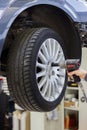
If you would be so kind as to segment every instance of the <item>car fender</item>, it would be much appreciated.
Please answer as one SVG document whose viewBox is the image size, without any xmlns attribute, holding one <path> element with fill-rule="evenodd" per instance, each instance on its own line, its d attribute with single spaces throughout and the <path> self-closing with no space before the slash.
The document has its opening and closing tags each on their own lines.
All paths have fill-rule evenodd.
<svg viewBox="0 0 87 130">
<path fill-rule="evenodd" d="M 14 21 L 18 16 L 20 13 L 29 8 L 37 5 L 49 5 L 59 8 L 65 12 L 73 21 L 78 22 L 83 22 L 80 20 L 82 20 L 78 12 L 79 8 L 76 9 L 76 6 L 72 6 L 74 5 L 70 4 L 70 0 L 44 0 L 45 1 L 37 0 L 24 0 L 26 1 L 22 0 L 18 1 L 19 0 L 9 0 L 9 2 L 6 6 L 6 7 L 4 6 L 2 9 L 1 5 L 5 5 L 4 1 L 3 3 L 2 1 L 4 0 L 1 0 L 0 11 L 0 56 L 1 58 L 1 53 L 3 49 L 4 43 L 8 32 L 11 26 Z M 87 13 L 87 9 L 85 9 L 81 11 L 85 13 L 86 11 Z M 84 16 L 84 20 L 85 22 L 85 18 Z"/>
</svg>

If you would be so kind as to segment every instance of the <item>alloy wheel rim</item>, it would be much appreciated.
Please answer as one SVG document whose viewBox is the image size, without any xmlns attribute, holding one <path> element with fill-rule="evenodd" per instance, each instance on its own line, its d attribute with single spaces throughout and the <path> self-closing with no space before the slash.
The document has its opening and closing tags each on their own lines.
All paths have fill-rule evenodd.
<svg viewBox="0 0 87 130">
<path fill-rule="evenodd" d="M 36 77 L 38 88 L 39 91 L 42 97 L 47 101 L 51 102 L 56 100 L 60 95 L 64 87 L 65 78 L 66 72 L 64 68 L 60 68 L 60 66 L 54 66 L 56 67 L 52 66 L 53 61 L 55 63 L 59 63 L 60 65 L 60 63 L 65 61 L 65 57 L 63 51 L 63 50 L 58 41 L 52 38 L 49 38 L 45 40 L 42 44 L 40 48 L 37 56 L 36 67 Z"/>
</svg>

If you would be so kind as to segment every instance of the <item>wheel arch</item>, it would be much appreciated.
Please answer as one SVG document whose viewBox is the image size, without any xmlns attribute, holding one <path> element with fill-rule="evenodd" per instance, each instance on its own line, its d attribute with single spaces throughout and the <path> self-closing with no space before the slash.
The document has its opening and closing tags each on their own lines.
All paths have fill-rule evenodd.
<svg viewBox="0 0 87 130">
<path fill-rule="evenodd" d="M 43 26 L 49 27 L 55 31 L 59 33 L 59 34 L 65 42 L 65 44 L 67 52 L 67 57 L 70 58 L 81 58 L 81 42 L 77 31 L 74 26 L 74 22 L 72 18 L 66 13 L 61 9 L 51 5 L 44 5 L 40 4 L 42 5 L 37 5 L 30 7 L 27 8 L 21 11 L 12 20 L 9 25 L 9 30 L 8 30 L 6 39 L 4 45 L 2 49 L 1 58 L 1 62 L 2 64 L 6 64 L 7 60 L 6 61 L 7 53 L 8 53 L 11 42 L 13 42 L 13 41 L 17 35 L 16 36 L 14 32 L 17 31 L 22 28 L 22 30 L 27 28 L 27 24 L 26 17 L 27 16 L 29 17 L 31 21 L 30 22 L 32 23 L 28 23 L 30 28 L 34 27 Z M 18 28 L 16 30 L 15 28 L 15 24 Z M 23 26 L 21 27 L 20 28 L 20 24 L 23 24 Z M 9 43 L 9 39 L 11 40 Z M 19 21 L 22 20 L 22 22 Z M 78 47 L 78 52 L 77 50 Z M 66 32 L 67 30 L 67 34 Z M 74 54 L 73 52 L 74 50 Z M 41 11 L 42 10 L 44 11 Z"/>
</svg>

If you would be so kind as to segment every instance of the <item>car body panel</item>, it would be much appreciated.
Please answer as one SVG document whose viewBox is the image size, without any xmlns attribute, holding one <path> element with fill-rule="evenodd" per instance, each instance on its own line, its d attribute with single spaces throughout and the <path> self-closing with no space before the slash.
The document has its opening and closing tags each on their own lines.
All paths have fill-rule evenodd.
<svg viewBox="0 0 87 130">
<path fill-rule="evenodd" d="M 43 0 L 45 1 L 39 0 L 5 0 L 1 0 L 0 3 L 0 55 L 1 57 L 1 53 L 3 48 L 4 42 L 6 38 L 8 31 L 10 28 L 12 24 L 18 15 L 22 12 L 28 8 L 38 5 L 49 5 L 59 8 L 65 12 L 74 22 L 87 22 L 87 3 L 86 3 L 81 0 L 76 1 L 78 0 Z"/>
</svg>

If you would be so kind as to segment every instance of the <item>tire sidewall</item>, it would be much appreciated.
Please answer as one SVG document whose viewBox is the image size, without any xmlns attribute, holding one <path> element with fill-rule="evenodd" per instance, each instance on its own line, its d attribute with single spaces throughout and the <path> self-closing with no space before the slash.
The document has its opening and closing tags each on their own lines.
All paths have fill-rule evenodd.
<svg viewBox="0 0 87 130">
<path fill-rule="evenodd" d="M 50 29 L 44 29 L 44 30 L 40 32 L 40 36 L 39 34 L 38 37 L 35 43 L 34 47 L 32 51 L 31 61 L 30 65 L 31 63 L 30 67 L 31 65 L 31 70 L 30 74 L 32 89 L 34 97 L 36 101 L 39 105 L 41 108 L 41 105 L 43 110 L 44 108 L 44 111 L 46 106 L 46 110 L 46 112 L 48 108 L 48 112 L 50 110 L 52 110 L 59 104 L 63 97 L 66 89 L 67 75 L 66 73 L 65 80 L 64 84 L 63 89 L 59 97 L 54 101 L 50 102 L 45 100 L 40 93 L 40 91 L 39 91 L 36 79 L 36 66 L 37 56 L 40 48 L 43 42 L 49 38 L 52 38 L 58 41 L 58 42 L 61 46 L 64 54 L 65 55 L 65 59 L 66 59 L 66 55 L 63 41 L 62 40 L 59 35 Z M 32 37 L 31 35 L 31 39 L 32 41 Z"/>
</svg>

